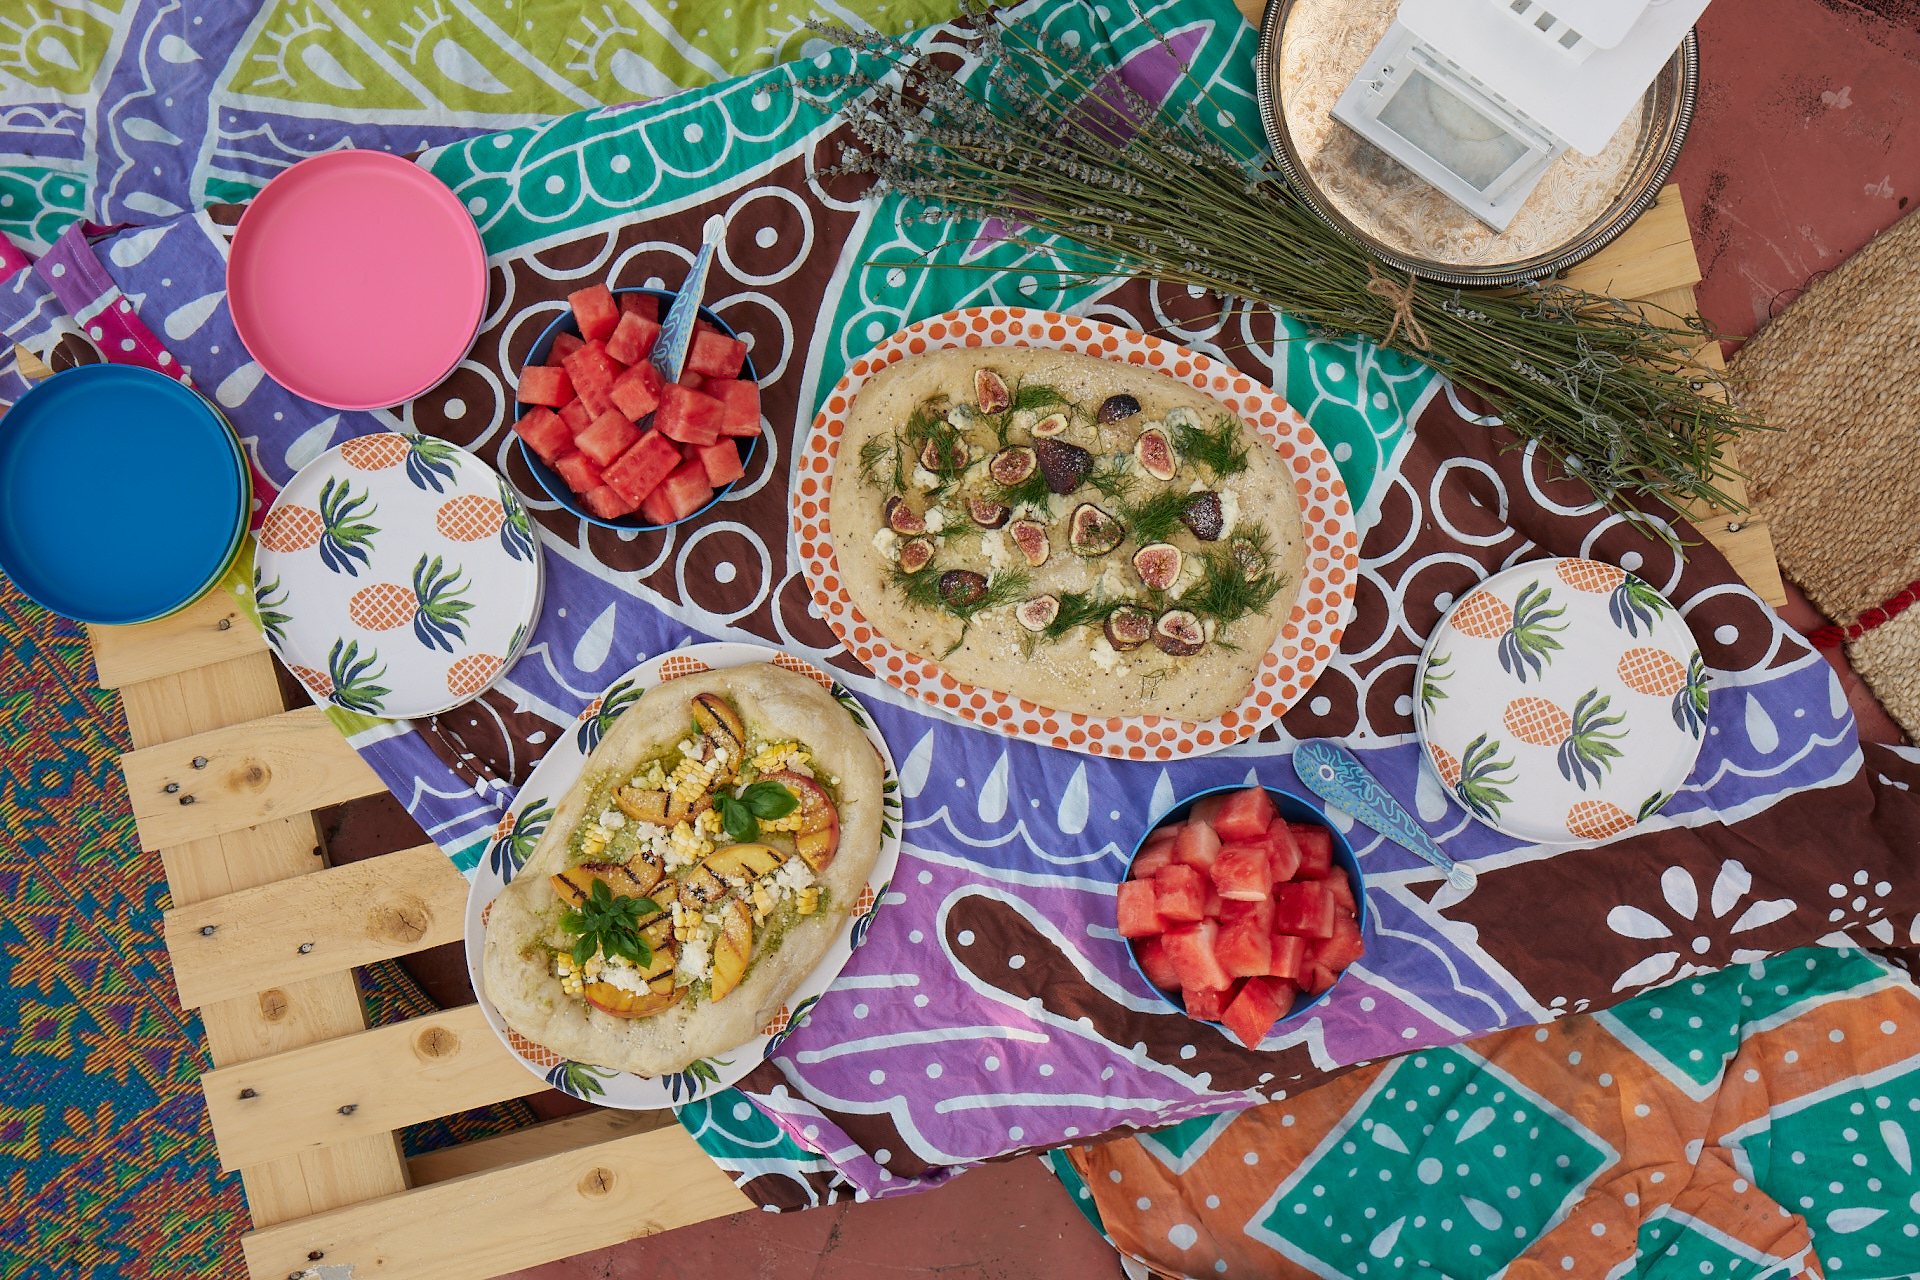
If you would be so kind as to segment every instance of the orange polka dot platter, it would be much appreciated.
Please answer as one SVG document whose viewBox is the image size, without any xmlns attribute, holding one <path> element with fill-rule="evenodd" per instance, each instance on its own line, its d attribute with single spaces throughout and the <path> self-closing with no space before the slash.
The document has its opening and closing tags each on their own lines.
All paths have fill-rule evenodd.
<svg viewBox="0 0 1920 1280">
<path fill-rule="evenodd" d="M 1353 609 L 1357 581 L 1359 540 L 1354 511 L 1333 456 L 1304 418 L 1271 389 L 1226 363 L 1156 337 L 1092 319 L 1014 306 L 957 310 L 917 322 L 886 339 L 854 363 L 827 396 L 797 457 L 790 512 L 800 563 L 817 609 L 849 651 L 883 680 L 941 710 L 1005 735 L 1076 752 L 1126 759 L 1164 761 L 1206 754 L 1253 737 L 1302 698 L 1337 650 Z M 1289 465 L 1300 505 L 1307 555 L 1300 592 L 1241 702 L 1213 720 L 1197 722 L 1150 715 L 1097 718 L 1054 710 L 1008 694 L 959 682 L 934 661 L 892 643 L 858 611 L 842 580 L 828 526 L 828 487 L 852 405 L 863 386 L 884 368 L 913 355 L 972 347 L 1047 348 L 1137 365 L 1203 392 L 1234 414 Z"/>
<path fill-rule="evenodd" d="M 538 617 L 544 588 L 544 566 L 525 510 L 515 492 L 482 460 L 445 439 L 409 433 L 377 432 L 346 440 L 307 463 L 279 494 L 257 531 L 253 598 L 266 640 L 318 701 L 370 716 L 409 718 L 435 714 L 467 702 L 492 685 L 517 659 Z"/>
<path fill-rule="evenodd" d="M 599 1105 L 627 1109 L 654 1109 L 686 1103 L 733 1085 L 773 1053 L 798 1026 L 861 945 L 886 898 L 899 862 L 904 825 L 897 770 L 886 742 L 860 702 L 829 673 L 797 656 L 762 645 L 734 641 L 692 644 L 648 659 L 630 669 L 590 702 L 549 747 L 498 824 L 486 852 L 473 869 L 464 920 L 464 950 L 469 973 L 484 1020 L 523 1067 L 556 1088 Z M 845 926 L 778 1013 L 753 1038 L 713 1058 L 698 1061 L 682 1072 L 654 1077 L 568 1060 L 510 1028 L 486 994 L 484 975 L 485 940 L 492 905 L 533 853 L 565 796 L 585 772 L 590 756 L 611 728 L 650 689 L 694 673 L 738 667 L 768 662 L 812 679 L 844 706 L 882 762 L 882 832 L 879 852 Z"/>
</svg>

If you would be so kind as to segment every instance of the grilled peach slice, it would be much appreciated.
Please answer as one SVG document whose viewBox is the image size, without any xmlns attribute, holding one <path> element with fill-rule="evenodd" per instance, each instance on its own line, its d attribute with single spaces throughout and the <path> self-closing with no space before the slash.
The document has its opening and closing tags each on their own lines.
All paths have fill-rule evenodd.
<svg viewBox="0 0 1920 1280">
<path fill-rule="evenodd" d="M 816 873 L 822 871 L 833 859 L 839 843 L 840 827 L 836 809 L 830 797 L 813 779 L 794 772 L 781 771 L 766 775 L 768 779 L 778 781 L 794 794 L 799 802 L 802 823 L 794 838 L 797 852 Z"/>
<path fill-rule="evenodd" d="M 743 902 L 734 898 L 727 903 L 724 923 L 714 943 L 710 998 L 717 1001 L 732 991 L 745 973 L 751 956 L 753 943 L 751 915 Z"/>
<path fill-rule="evenodd" d="M 579 908 L 591 894 L 595 880 L 606 882 L 612 896 L 643 897 L 661 880 L 661 872 L 643 859 L 636 859 L 628 864 L 598 862 L 582 864 L 554 874 L 550 878 L 557 895 L 570 906 Z"/>
<path fill-rule="evenodd" d="M 630 992 L 608 983 L 590 982 L 583 985 L 583 996 L 591 1006 L 612 1016 L 631 1019 L 638 1019 L 655 1015 L 675 1005 L 683 998 L 685 988 L 671 988 L 665 993 L 650 989 L 647 994 Z"/>
<path fill-rule="evenodd" d="M 723 878 L 742 874 L 750 879 L 776 871 L 785 859 L 771 846 L 760 843 L 732 844 L 718 850 L 706 858 L 703 865 L 714 874 Z"/>
<path fill-rule="evenodd" d="M 730 888 L 703 865 L 697 866 L 680 882 L 678 896 L 684 910 L 702 914 L 727 896 Z"/>
<path fill-rule="evenodd" d="M 747 735 L 743 722 L 735 709 L 727 699 L 718 694 L 703 693 L 695 696 L 692 702 L 692 716 L 706 737 L 717 747 L 725 748 L 736 762 L 744 751 Z"/>
<path fill-rule="evenodd" d="M 712 807 L 713 801 L 711 794 L 703 794 L 691 801 L 684 801 L 675 795 L 669 797 L 661 825 L 672 827 L 683 821 L 689 821 L 705 810 Z"/>
<path fill-rule="evenodd" d="M 659 825 L 669 825 L 666 818 L 670 800 L 670 794 L 663 790 L 645 790 L 628 786 L 617 789 L 614 798 L 615 804 L 629 819 Z"/>
</svg>

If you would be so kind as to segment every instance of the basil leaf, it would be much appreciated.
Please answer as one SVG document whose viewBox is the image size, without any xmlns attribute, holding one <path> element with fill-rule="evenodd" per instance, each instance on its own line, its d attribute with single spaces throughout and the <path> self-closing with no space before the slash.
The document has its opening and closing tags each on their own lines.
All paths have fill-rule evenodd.
<svg viewBox="0 0 1920 1280">
<path fill-rule="evenodd" d="M 651 946 L 642 938 L 635 937 L 634 941 L 636 946 L 636 954 L 634 958 L 636 965 L 643 970 L 651 967 L 653 960 L 653 952 Z"/>
<path fill-rule="evenodd" d="M 642 897 L 628 900 L 633 903 L 633 917 L 636 922 L 644 915 L 650 915 L 662 910 L 652 898 Z"/>
<path fill-rule="evenodd" d="M 598 948 L 596 939 L 591 936 L 584 936 L 575 942 L 571 953 L 573 959 L 577 965 L 584 965 L 593 955 Z"/>
<path fill-rule="evenodd" d="M 794 793 L 781 783 L 765 780 L 751 784 L 745 791 L 743 797 L 747 807 L 756 818 L 777 819 L 791 813 L 800 803 Z"/>
<path fill-rule="evenodd" d="M 736 842 L 744 843 L 754 840 L 759 834 L 757 821 L 746 803 L 732 795 L 721 795 L 720 802 L 722 824 L 727 834 Z"/>
<path fill-rule="evenodd" d="M 572 933 L 588 933 L 589 926 L 583 914 L 578 911 L 570 911 L 562 916 L 560 923 L 563 929 Z"/>
</svg>

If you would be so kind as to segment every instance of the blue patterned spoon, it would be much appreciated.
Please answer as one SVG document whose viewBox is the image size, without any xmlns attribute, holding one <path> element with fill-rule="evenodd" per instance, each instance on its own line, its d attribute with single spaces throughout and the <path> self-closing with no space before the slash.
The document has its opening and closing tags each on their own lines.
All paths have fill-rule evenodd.
<svg viewBox="0 0 1920 1280">
<path fill-rule="evenodd" d="M 680 378 L 691 344 L 708 273 L 714 252 L 724 232 L 725 220 L 718 214 L 709 217 L 704 225 L 702 243 L 666 316 L 652 354 L 652 360 L 666 381 L 673 382 Z"/>
<path fill-rule="evenodd" d="M 1350 751 L 1332 740 L 1318 739 L 1302 742 L 1294 752 L 1293 763 L 1297 776 L 1308 789 L 1424 859 L 1443 872 L 1449 884 L 1463 894 L 1470 893 L 1477 883 L 1477 875 L 1469 866 L 1454 861 Z"/>
</svg>

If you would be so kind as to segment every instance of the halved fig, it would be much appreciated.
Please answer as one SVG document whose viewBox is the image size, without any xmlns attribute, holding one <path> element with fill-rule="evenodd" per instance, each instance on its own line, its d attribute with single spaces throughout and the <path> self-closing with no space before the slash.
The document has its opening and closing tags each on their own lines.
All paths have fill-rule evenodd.
<svg viewBox="0 0 1920 1280">
<path fill-rule="evenodd" d="M 694 698 L 691 707 L 693 719 L 700 727 L 704 736 L 717 747 L 723 748 L 737 760 L 746 745 L 747 734 L 738 712 L 724 696 L 716 693 L 701 693 Z"/>
<path fill-rule="evenodd" d="M 1050 544 L 1047 526 L 1040 521 L 1028 519 L 1013 520 L 1008 529 L 1029 566 L 1037 568 L 1045 564 L 1050 554 Z"/>
<path fill-rule="evenodd" d="M 1058 435 L 1069 426 L 1069 418 L 1065 413 L 1055 412 L 1044 417 L 1031 426 L 1031 434 L 1036 438 L 1045 438 Z"/>
<path fill-rule="evenodd" d="M 1016 486 L 1033 474 L 1037 464 L 1035 450 L 1025 446 L 1013 446 L 997 452 L 988 463 L 989 474 L 999 484 L 1009 487 Z"/>
<path fill-rule="evenodd" d="M 1229 552 L 1236 566 L 1249 576 L 1255 576 L 1265 572 L 1269 566 L 1267 557 L 1253 542 L 1246 538 L 1234 538 L 1229 545 Z"/>
<path fill-rule="evenodd" d="M 1134 446 L 1133 454 L 1142 469 L 1155 478 L 1164 481 L 1172 479 L 1178 466 L 1170 440 L 1162 429 L 1155 427 L 1143 431 Z"/>
<path fill-rule="evenodd" d="M 1011 394 L 1003 378 L 994 370 L 982 369 L 975 373 L 976 405 L 983 414 L 994 414 L 1005 410 L 1011 405 Z"/>
<path fill-rule="evenodd" d="M 1223 531 L 1224 525 L 1222 506 L 1218 495 L 1212 491 L 1200 491 L 1190 500 L 1182 514 L 1181 518 L 1197 539 L 1210 542 L 1218 539 Z"/>
<path fill-rule="evenodd" d="M 1103 424 L 1107 424 L 1123 420 L 1139 413 L 1141 409 L 1140 403 L 1133 395 L 1123 393 L 1110 396 L 1103 401 L 1097 412 L 1098 421 Z"/>
<path fill-rule="evenodd" d="M 1064 495 L 1071 493 L 1079 487 L 1091 470 L 1094 458 L 1087 449 L 1055 439 L 1040 439 L 1033 448 L 1041 471 L 1051 492 Z"/>
<path fill-rule="evenodd" d="M 896 495 L 888 497 L 884 509 L 884 514 L 889 527 L 901 534 L 917 534 L 926 531 L 926 523 L 922 516 L 915 513 L 901 497 Z"/>
<path fill-rule="evenodd" d="M 1165 591 L 1170 589 L 1179 576 L 1183 559 L 1181 551 L 1170 543 L 1149 543 L 1135 551 L 1131 563 L 1144 584 L 1151 589 Z"/>
<path fill-rule="evenodd" d="M 934 474 L 956 474 L 965 469 L 969 460 L 965 441 L 954 439 L 943 453 L 938 441 L 928 440 L 921 451 L 921 465 Z"/>
<path fill-rule="evenodd" d="M 1103 631 L 1111 647 L 1120 652 L 1126 652 L 1140 647 L 1151 637 L 1154 621 L 1154 615 L 1147 609 L 1132 605 L 1122 605 L 1109 614 L 1103 625 Z"/>
<path fill-rule="evenodd" d="M 923 570 L 932 561 L 933 547 L 930 541 L 924 538 L 915 537 L 901 542 L 898 547 L 900 565 L 903 571 L 910 574 Z"/>
<path fill-rule="evenodd" d="M 1153 640 L 1159 650 L 1171 656 L 1190 656 L 1199 652 L 1207 642 L 1205 633 L 1199 618 L 1189 610 L 1175 609 L 1162 614 L 1153 627 Z"/>
<path fill-rule="evenodd" d="M 1027 600 L 1016 607 L 1015 614 L 1017 621 L 1029 631 L 1038 633 L 1045 630 L 1059 614 L 1060 604 L 1056 596 L 1044 595 Z"/>
<path fill-rule="evenodd" d="M 1074 509 L 1069 520 L 1069 535 L 1070 545 L 1075 553 L 1084 557 L 1103 555 L 1118 546 L 1125 536 L 1125 529 L 1119 520 L 1092 503 L 1082 503 Z"/>
<path fill-rule="evenodd" d="M 968 499 L 969 516 L 974 523 L 982 528 L 997 529 L 1007 524 L 1012 511 L 1007 505 L 981 499 Z"/>
<path fill-rule="evenodd" d="M 937 589 L 941 599 L 949 605 L 965 607 L 975 604 L 985 597 L 988 589 L 988 579 L 983 575 L 972 570 L 948 570 L 940 576 Z"/>
</svg>

